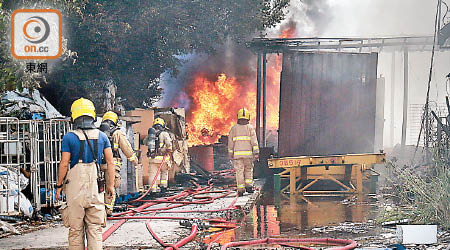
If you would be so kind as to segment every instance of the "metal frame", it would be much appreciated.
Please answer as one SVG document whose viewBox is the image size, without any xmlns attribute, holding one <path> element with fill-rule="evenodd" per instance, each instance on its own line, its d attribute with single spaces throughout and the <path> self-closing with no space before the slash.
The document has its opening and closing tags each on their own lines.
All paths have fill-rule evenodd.
<svg viewBox="0 0 450 250">
<path fill-rule="evenodd" d="M 60 205 L 60 202 L 56 202 L 54 198 L 58 176 L 57 171 L 61 157 L 60 151 L 63 137 L 69 131 L 71 127 L 69 121 L 63 120 L 52 119 L 43 123 L 43 127 L 44 131 L 43 135 L 44 155 L 44 176 L 40 176 L 40 186 L 46 189 L 45 196 L 45 201 L 44 206 L 53 206 Z M 42 139 L 38 141 L 42 143 Z"/>
<path fill-rule="evenodd" d="M 60 205 L 61 201 L 58 202 L 53 198 L 56 191 L 57 175 L 57 170 L 61 157 L 60 150 L 63 137 L 71 128 L 70 121 L 62 119 L 52 119 L 47 121 L 29 120 L 20 120 L 16 118 L 4 117 L 0 117 L 0 144 L 2 148 L 0 152 L 0 166 L 5 167 L 20 175 L 20 166 L 30 170 L 30 185 L 33 198 L 32 204 L 35 209 L 39 210 L 43 207 L 52 207 Z M 14 158 L 10 156 L 9 152 L 3 152 L 4 146 L 15 142 L 16 151 L 21 153 Z M 11 196 L 9 182 L 7 182 L 7 188 L 0 187 L 0 195 Z M 21 213 L 18 211 L 0 214 L 16 215 Z M 41 197 L 41 191 L 42 187 L 45 191 L 43 193 L 44 197 Z M 8 151 L 11 147 L 6 147 Z M 19 206 L 20 204 L 20 194 L 19 196 Z M 6 198 L 7 203 L 10 198 Z"/>
<path fill-rule="evenodd" d="M 255 38 L 246 44 L 255 52 L 264 53 L 282 53 L 287 50 L 292 51 L 312 51 L 316 52 L 320 51 L 333 52 L 342 52 L 365 53 L 380 52 L 384 50 L 393 51 L 403 51 L 406 47 L 410 51 L 431 51 L 433 44 L 433 36 L 406 36 L 402 37 L 391 37 L 357 38 L 320 38 L 316 37 L 308 38 Z M 436 49 L 440 50 L 450 49 L 450 47 L 440 46 L 436 47 Z"/>
<path fill-rule="evenodd" d="M 385 162 L 385 153 L 377 153 L 375 154 L 355 154 L 324 156 L 303 156 L 295 157 L 273 158 L 268 160 L 268 164 L 269 168 L 280 168 L 284 169 L 280 174 L 281 178 L 289 178 L 289 185 L 283 188 L 280 192 L 285 192 L 288 188 L 290 194 L 295 194 L 300 193 L 304 195 L 332 196 L 358 193 L 363 194 L 363 180 L 367 180 L 374 164 Z M 328 191 L 310 190 L 311 186 L 321 180 L 331 180 L 346 190 L 341 191 L 337 190 Z M 313 181 L 308 183 L 308 179 Z"/>
<path fill-rule="evenodd" d="M 19 126 L 19 120 L 16 118 L 4 117 L 0 117 L 0 166 L 6 168 L 6 169 L 15 173 L 20 176 L 20 157 L 18 153 L 20 152 L 20 141 L 18 134 L 14 135 L 13 132 L 14 130 L 18 130 Z M 20 213 L 14 209 L 14 204 L 12 212 L 9 210 L 10 204 L 10 197 L 14 197 L 14 193 L 17 192 L 11 185 L 9 176 L 8 172 L 0 174 L 6 175 L 6 187 L 0 184 L 0 202 L 6 201 L 6 211 L 0 211 L 0 214 L 13 215 L 17 215 Z M 21 195 L 17 194 L 18 198 L 18 204 L 20 204 L 20 196 Z M 18 186 L 20 189 L 20 178 L 18 180 Z M 15 150 L 16 154 L 12 154 L 14 153 L 9 151 Z"/>
<path fill-rule="evenodd" d="M 265 88 L 261 88 L 261 84 L 265 85 L 266 81 L 266 67 L 265 69 L 266 54 L 271 53 L 283 53 L 288 51 L 309 52 L 344 52 L 355 53 L 390 52 L 403 51 L 404 57 L 404 69 L 405 73 L 404 86 L 406 90 L 408 87 L 407 69 L 408 61 L 408 53 L 414 51 L 432 51 L 434 36 L 404 36 L 402 37 L 346 38 L 320 38 L 316 37 L 308 38 L 255 38 L 246 45 L 257 54 L 257 104 L 256 131 L 260 145 L 265 145 L 265 130 L 264 122 L 266 115 L 265 111 L 266 103 L 264 97 L 261 105 L 261 90 L 263 97 L 266 93 Z M 403 112 L 404 120 L 402 127 L 402 135 L 403 133 L 402 142 L 406 137 L 407 103 L 405 98 Z M 446 44 L 436 44 L 435 49 L 439 51 L 450 50 L 450 45 Z M 263 120 L 262 133 L 260 124 L 261 116 L 261 106 L 263 110 L 262 115 Z M 404 96 L 407 96 L 407 91 L 404 91 Z"/>
</svg>

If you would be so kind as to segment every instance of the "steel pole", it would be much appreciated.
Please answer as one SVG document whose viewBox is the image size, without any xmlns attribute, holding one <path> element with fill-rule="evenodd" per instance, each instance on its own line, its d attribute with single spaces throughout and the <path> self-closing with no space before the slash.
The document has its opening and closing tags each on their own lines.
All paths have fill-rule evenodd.
<svg viewBox="0 0 450 250">
<path fill-rule="evenodd" d="M 395 52 L 396 51 L 392 52 L 391 72 L 391 99 L 390 106 L 391 104 L 390 111 L 390 144 L 393 148 L 395 146 L 394 143 L 394 128 L 395 112 L 395 108 L 394 110 L 395 104 L 395 72 Z"/>
<path fill-rule="evenodd" d="M 260 108 L 261 100 L 261 55 L 258 51 L 257 58 L 257 82 L 256 109 L 256 132 L 258 140 L 259 142 L 261 138 L 260 135 L 260 122 L 261 106 Z"/>
<path fill-rule="evenodd" d="M 266 98 L 266 86 L 267 82 L 266 75 L 266 53 L 263 53 L 262 64 L 263 62 L 263 67 L 262 71 L 263 77 L 262 79 L 263 83 L 263 115 L 262 113 L 263 123 L 262 140 L 261 144 L 264 148 L 266 145 L 266 105 L 267 107 Z"/>
<path fill-rule="evenodd" d="M 401 146 L 403 151 L 405 148 L 406 142 L 406 138 L 407 118 L 408 96 L 408 69 L 408 52 L 407 48 L 405 48 L 404 53 L 404 88 L 403 107 L 403 114 L 402 133 Z"/>
</svg>

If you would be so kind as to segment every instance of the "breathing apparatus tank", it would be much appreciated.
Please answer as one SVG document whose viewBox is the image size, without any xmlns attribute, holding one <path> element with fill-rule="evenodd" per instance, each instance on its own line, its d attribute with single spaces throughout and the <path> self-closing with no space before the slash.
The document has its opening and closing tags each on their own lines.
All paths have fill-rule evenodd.
<svg viewBox="0 0 450 250">
<path fill-rule="evenodd" d="M 157 134 L 157 130 L 154 128 L 152 127 L 148 129 L 148 136 L 147 145 L 148 147 L 147 156 L 150 157 L 154 158 L 156 156 L 158 148 L 159 148 L 159 139 Z"/>
</svg>

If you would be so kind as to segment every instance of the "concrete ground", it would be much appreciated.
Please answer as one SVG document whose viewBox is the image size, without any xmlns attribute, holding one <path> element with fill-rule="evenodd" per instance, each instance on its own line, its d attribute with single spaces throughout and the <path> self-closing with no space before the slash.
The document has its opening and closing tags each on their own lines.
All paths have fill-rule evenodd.
<svg viewBox="0 0 450 250">
<path fill-rule="evenodd" d="M 67 240 L 68 230 L 61 223 L 57 223 L 49 228 L 21 235 L 10 236 L 6 238 L 0 239 L 0 250 L 21 249 L 66 249 L 68 244 Z M 145 226 L 145 220 L 129 220 L 112 234 L 104 243 L 104 247 L 111 249 L 135 249 L 137 248 L 160 249 L 161 247 L 153 238 Z M 168 243 L 175 243 L 180 239 L 186 237 L 191 232 L 190 228 L 185 228 L 180 225 L 178 220 L 152 220 L 151 223 L 152 228 L 161 239 Z M 212 210 L 226 208 L 232 203 L 237 193 L 233 192 L 227 197 L 219 199 L 210 204 L 194 205 L 189 205 L 179 208 L 175 210 Z M 221 216 L 216 213 L 162 213 L 155 216 L 171 216 L 195 218 L 201 217 L 204 218 L 217 218 Z M 249 206 L 254 203 L 259 194 L 258 191 L 252 195 L 247 194 L 242 197 L 239 197 L 235 205 L 238 205 L 242 207 Z M 195 243 L 190 243 L 181 249 L 195 249 Z M 104 230 L 105 231 L 117 221 L 108 221 L 107 226 Z M 167 204 L 160 204 L 154 207 L 162 207 L 167 206 Z"/>
</svg>

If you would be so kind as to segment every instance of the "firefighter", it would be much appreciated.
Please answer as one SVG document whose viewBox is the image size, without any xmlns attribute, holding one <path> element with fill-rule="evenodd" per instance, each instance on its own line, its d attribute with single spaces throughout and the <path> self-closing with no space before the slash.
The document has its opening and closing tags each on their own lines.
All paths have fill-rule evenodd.
<svg viewBox="0 0 450 250">
<path fill-rule="evenodd" d="M 250 114 L 247 109 L 243 108 L 238 111 L 237 118 L 237 124 L 231 128 L 228 139 L 228 151 L 230 159 L 232 159 L 234 167 L 236 171 L 236 180 L 239 197 L 243 195 L 246 190 L 249 193 L 253 193 L 253 161 L 259 159 L 259 149 L 255 129 L 249 124 Z"/>
<path fill-rule="evenodd" d="M 120 129 L 118 125 L 118 115 L 111 111 L 109 111 L 104 114 L 100 128 L 100 130 L 106 134 L 109 140 L 112 147 L 115 169 L 114 188 L 117 189 L 121 186 L 121 177 L 120 173 L 122 162 L 119 150 L 119 148 L 122 152 L 128 159 L 131 162 L 136 166 L 138 165 L 138 160 L 134 151 L 132 147 L 127 139 L 125 135 Z M 116 193 L 111 195 L 107 194 L 105 196 L 105 203 L 107 215 L 112 215 L 114 205 L 116 197 Z M 106 162 L 102 162 L 102 170 L 105 171 L 106 169 Z M 106 179 L 107 183 L 109 180 L 107 177 Z"/>
<path fill-rule="evenodd" d="M 93 103 L 89 99 L 80 98 L 73 103 L 71 107 L 71 114 L 73 125 L 73 130 L 64 135 L 61 147 L 62 154 L 58 174 L 57 189 L 55 198 L 60 201 L 62 188 L 66 196 L 67 207 L 62 210 L 63 224 L 69 228 L 68 241 L 70 250 L 81 250 L 85 249 L 85 236 L 87 240 L 87 249 L 93 249 L 98 250 L 102 249 L 102 226 L 106 226 L 106 222 L 104 198 L 105 181 L 101 174 L 100 165 L 98 161 L 104 155 L 107 165 L 107 174 L 110 180 L 106 185 L 106 192 L 112 194 L 114 191 L 114 183 L 112 182 L 114 175 L 114 169 L 113 156 L 110 143 L 106 135 L 95 127 L 94 123 L 96 114 Z"/>
<path fill-rule="evenodd" d="M 169 169 L 171 166 L 171 155 L 173 147 L 171 138 L 169 134 L 165 129 L 165 121 L 161 118 L 157 117 L 154 121 L 152 128 L 149 127 L 148 134 L 144 140 L 144 144 L 148 145 L 148 150 L 147 154 L 149 162 L 149 185 L 151 185 L 153 180 L 157 174 L 159 167 L 161 166 L 160 174 L 151 189 L 152 192 L 165 192 L 168 186 Z M 165 155 L 165 159 L 163 163 L 163 161 Z"/>
</svg>

